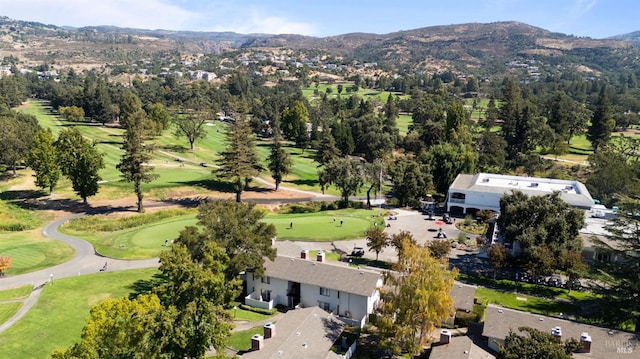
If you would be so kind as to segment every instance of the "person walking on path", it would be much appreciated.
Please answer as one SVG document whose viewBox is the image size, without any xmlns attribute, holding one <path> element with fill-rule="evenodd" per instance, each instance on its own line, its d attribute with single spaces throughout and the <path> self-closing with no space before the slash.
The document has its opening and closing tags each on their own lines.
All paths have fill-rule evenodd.
<svg viewBox="0 0 640 359">
<path fill-rule="evenodd" d="M 293 221 L 292 223 L 291 221 L 289 229 L 292 229 L 293 225 Z"/>
<path fill-rule="evenodd" d="M 340 227 L 342 227 L 344 222 L 341 218 L 340 223 Z"/>
</svg>

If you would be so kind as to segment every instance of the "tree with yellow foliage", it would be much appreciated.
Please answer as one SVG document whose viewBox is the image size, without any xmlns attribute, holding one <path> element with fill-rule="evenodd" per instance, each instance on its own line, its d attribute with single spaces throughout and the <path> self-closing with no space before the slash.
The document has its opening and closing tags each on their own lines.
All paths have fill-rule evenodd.
<svg viewBox="0 0 640 359">
<path fill-rule="evenodd" d="M 419 355 L 427 341 L 429 334 L 444 320 L 454 313 L 453 301 L 450 296 L 450 292 L 454 284 L 454 280 L 458 273 L 457 269 L 448 270 L 448 258 L 437 259 L 433 257 L 427 247 L 416 245 L 405 239 L 402 250 L 403 255 L 393 267 L 394 271 L 388 272 L 385 278 L 385 285 L 381 290 L 381 305 L 378 310 L 378 327 L 381 338 L 381 347 L 392 350 L 394 354 L 407 353 L 414 355 Z"/>
<path fill-rule="evenodd" d="M 7 256 L 0 256 L 0 276 L 4 275 L 5 270 L 6 270 L 11 267 L 11 257 Z"/>
</svg>

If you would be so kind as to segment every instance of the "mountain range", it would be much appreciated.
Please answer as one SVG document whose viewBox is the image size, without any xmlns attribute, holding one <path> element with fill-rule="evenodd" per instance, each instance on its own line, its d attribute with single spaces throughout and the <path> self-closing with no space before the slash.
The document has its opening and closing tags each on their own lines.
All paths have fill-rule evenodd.
<svg viewBox="0 0 640 359">
<path fill-rule="evenodd" d="M 385 34 L 353 33 L 322 38 L 290 34 L 241 34 L 230 32 L 201 32 L 135 29 L 104 26 L 70 28 L 0 17 L 0 56 L 13 56 L 31 64 L 56 63 L 61 66 L 83 64 L 88 66 L 123 63 L 152 58 L 165 54 L 190 53 L 222 54 L 231 50 L 292 49 L 309 55 L 326 54 L 347 60 L 377 63 L 382 66 L 409 71 L 437 71 L 443 68 L 481 75 L 489 75 L 507 71 L 507 63 L 515 61 L 540 61 L 548 65 L 574 68 L 582 72 L 599 74 L 629 70 L 635 72 L 640 68 L 640 31 L 607 39 L 596 39 L 566 35 L 517 22 L 474 23 L 428 27 Z"/>
</svg>

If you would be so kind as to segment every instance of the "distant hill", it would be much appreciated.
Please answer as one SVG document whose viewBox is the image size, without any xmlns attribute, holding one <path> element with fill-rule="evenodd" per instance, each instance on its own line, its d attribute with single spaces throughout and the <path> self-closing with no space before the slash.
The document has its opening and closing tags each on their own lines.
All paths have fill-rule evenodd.
<svg viewBox="0 0 640 359">
<path fill-rule="evenodd" d="M 556 33 L 518 22 L 475 23 L 430 27 L 384 34 L 353 33 L 322 38 L 298 35 L 240 34 L 229 32 L 201 32 L 135 29 L 106 26 L 75 28 L 61 27 L 0 17 L 0 55 L 12 55 L 36 63 L 55 61 L 59 65 L 83 63 L 88 66 L 129 62 L 168 53 L 221 53 L 229 48 L 262 51 L 266 49 L 287 48 L 310 54 L 328 54 L 348 61 L 375 62 L 382 66 L 408 71 L 440 71 L 444 69 L 480 75 L 502 74 L 509 70 L 509 63 L 520 62 L 553 68 L 572 68 L 581 72 L 598 74 L 607 72 L 636 71 L 640 68 L 640 51 L 638 46 L 639 32 L 610 39 L 593 39 Z"/>
<path fill-rule="evenodd" d="M 623 34 L 614 36 L 609 39 L 624 41 L 628 41 L 632 43 L 636 46 L 640 47 L 640 31 L 637 31 L 626 34 Z"/>
</svg>

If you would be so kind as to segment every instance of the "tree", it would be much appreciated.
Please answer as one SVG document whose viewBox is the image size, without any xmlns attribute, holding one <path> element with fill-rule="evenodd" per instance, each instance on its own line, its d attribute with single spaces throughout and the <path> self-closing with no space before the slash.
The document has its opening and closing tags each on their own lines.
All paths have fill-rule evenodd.
<svg viewBox="0 0 640 359">
<path fill-rule="evenodd" d="M 177 313 L 162 306 L 158 297 L 154 294 L 141 295 L 134 299 L 123 298 L 115 299 L 108 299 L 90 309 L 90 317 L 87 321 L 81 335 L 81 341 L 66 350 L 58 350 L 51 356 L 55 359 L 88 358 L 132 358 L 137 359 L 152 358 L 169 358 L 163 350 L 167 343 L 172 337 L 168 334 L 171 330 L 173 318 Z"/>
<path fill-rule="evenodd" d="M 309 121 L 309 112 L 303 101 L 296 101 L 293 106 L 287 108 L 283 111 L 281 119 L 281 128 L 286 138 L 295 142 L 298 147 L 308 139 L 307 124 Z"/>
<path fill-rule="evenodd" d="M 58 109 L 59 114 L 65 118 L 71 121 L 80 122 L 78 121 L 83 121 L 85 117 L 85 113 L 83 108 L 75 106 L 60 106 Z"/>
<path fill-rule="evenodd" d="M 429 151 L 429 158 L 431 174 L 434 181 L 435 190 L 439 193 L 446 193 L 449 187 L 459 173 L 474 173 L 478 158 L 478 154 L 466 145 L 459 143 L 441 143 L 432 147 Z"/>
<path fill-rule="evenodd" d="M 58 154 L 61 172 L 64 175 L 71 181 L 73 190 L 83 199 L 83 203 L 87 205 L 87 198 L 98 193 L 100 177 L 99 171 L 104 168 L 104 153 L 98 151 L 96 142 L 91 142 L 84 138 L 77 128 L 71 127 L 60 132 L 58 138 L 54 144 Z"/>
<path fill-rule="evenodd" d="M 451 244 L 446 240 L 432 240 L 426 245 L 430 252 L 433 257 L 440 260 L 447 258 L 451 250 Z"/>
<path fill-rule="evenodd" d="M 640 205 L 636 202 L 622 204 L 618 216 L 607 229 L 606 240 L 596 237 L 592 237 L 598 254 L 603 258 L 608 258 L 597 262 L 595 267 L 599 269 L 600 274 L 598 281 L 594 281 L 595 291 L 604 297 L 603 301 L 606 305 L 603 315 L 607 322 L 614 324 L 631 323 L 635 324 L 635 332 L 640 332 L 640 280 L 640 256 L 637 255 L 640 251 Z"/>
<path fill-rule="evenodd" d="M 341 154 L 339 149 L 337 148 L 335 139 L 334 138 L 330 131 L 325 132 L 323 131 L 321 139 L 316 152 L 315 158 L 319 165 L 320 166 L 325 165 L 334 159 L 339 157 Z"/>
<path fill-rule="evenodd" d="M 203 358 L 212 345 L 218 353 L 224 353 L 226 341 L 232 327 L 231 318 L 223 307 L 240 293 L 241 283 L 237 277 L 227 278 L 229 259 L 223 248 L 213 241 L 201 241 L 196 228 L 191 226 L 184 229 L 169 251 L 161 253 L 160 262 L 160 270 L 166 279 L 165 283 L 156 289 L 164 306 L 175 312 L 171 329 L 163 335 L 170 337 L 164 351 L 172 354 L 172 358 Z M 191 252 L 189 246 L 195 243 L 199 243 L 197 253 Z"/>
<path fill-rule="evenodd" d="M 578 351 L 580 343 L 576 339 L 572 338 L 564 342 L 560 341 L 550 333 L 543 332 L 534 328 L 526 327 L 519 327 L 518 330 L 527 334 L 520 335 L 511 330 L 505 339 L 504 345 L 500 345 L 496 359 L 572 359 L 572 352 Z"/>
<path fill-rule="evenodd" d="M 276 134 L 273 141 L 269 158 L 269 169 L 275 182 L 275 190 L 277 191 L 283 179 L 290 171 L 291 167 L 293 164 L 289 154 L 283 147 L 280 138 L 280 136 Z"/>
<path fill-rule="evenodd" d="M 49 190 L 50 195 L 53 195 L 53 191 L 61 175 L 61 171 L 58 159 L 58 154 L 54 145 L 54 139 L 50 130 L 40 130 L 35 136 L 32 147 L 28 153 L 27 158 L 27 163 L 34 171 L 35 182 L 38 187 Z"/>
<path fill-rule="evenodd" d="M 539 275 L 552 268 L 562 269 L 560 257 L 566 251 L 582 251 L 582 241 L 579 235 L 579 230 L 584 226 L 584 213 L 581 209 L 572 208 L 561 198 L 558 192 L 540 196 L 528 196 L 519 191 L 514 191 L 500 199 L 500 215 L 497 220 L 497 224 L 506 242 L 518 242 L 524 263 L 532 265 Z"/>
<path fill-rule="evenodd" d="M 494 270 L 494 274 L 493 276 L 495 280 L 498 270 L 506 265 L 508 260 L 508 250 L 503 244 L 499 243 L 493 243 L 489 248 L 487 253 L 489 258 L 489 262 L 491 266 Z"/>
<path fill-rule="evenodd" d="M 371 192 L 377 193 L 381 189 L 383 177 L 383 173 L 384 165 L 382 160 L 377 160 L 372 163 L 364 163 L 363 170 L 364 180 L 369 186 L 367 189 L 366 194 L 367 198 L 366 202 L 367 208 L 371 208 Z"/>
<path fill-rule="evenodd" d="M 417 206 L 422 198 L 432 186 L 432 177 L 427 165 L 422 164 L 416 158 L 402 157 L 397 157 L 389 167 L 388 174 L 394 185 L 394 192 L 395 196 L 398 200 L 400 206 Z"/>
<path fill-rule="evenodd" d="M 376 254 L 376 262 L 378 259 L 379 254 L 389 243 L 389 235 L 385 232 L 383 228 L 377 227 L 370 229 L 366 231 L 366 235 L 367 245 L 370 251 L 374 251 Z"/>
<path fill-rule="evenodd" d="M 223 179 L 231 181 L 235 188 L 237 202 L 241 202 L 241 195 L 245 187 L 245 183 L 251 178 L 258 175 L 261 170 L 255 144 L 255 140 L 248 123 L 244 118 L 237 118 L 234 125 L 228 127 L 225 137 L 226 150 L 222 152 L 221 157 L 218 163 L 219 167 L 215 172 Z"/>
<path fill-rule="evenodd" d="M 209 241 L 215 242 L 219 247 L 224 249 L 225 253 L 229 258 L 229 262 L 226 272 L 228 280 L 236 278 L 243 271 L 252 268 L 258 276 L 262 276 L 264 272 L 263 265 L 265 257 L 274 260 L 276 253 L 276 249 L 270 245 L 276 234 L 274 225 L 262 222 L 264 212 L 255 207 L 255 202 L 244 203 L 227 200 L 212 200 L 201 204 L 198 209 L 199 213 L 197 217 L 202 230 L 201 234 L 196 238 L 192 236 L 187 240 L 178 240 L 186 245 L 192 257 L 198 261 L 202 256 L 201 251 L 202 245 Z"/>
<path fill-rule="evenodd" d="M 600 147 L 598 151 L 589 156 L 589 162 L 590 172 L 587 176 L 585 184 L 593 197 L 598 199 L 602 203 L 610 206 L 615 204 L 615 198 L 622 198 L 633 195 L 637 188 L 638 168 L 637 163 L 624 154 L 622 150 L 610 143 Z"/>
<path fill-rule="evenodd" d="M 0 139 L 0 163 L 3 163 L 12 169 L 14 176 L 17 176 L 17 165 L 26 160 L 28 151 L 32 145 L 36 133 L 41 129 L 35 116 L 25 114 L 4 108 L 0 104 Z"/>
<path fill-rule="evenodd" d="M 173 121 L 176 127 L 175 136 L 178 137 L 186 137 L 192 151 L 195 149 L 195 142 L 206 137 L 207 132 L 205 126 L 206 122 L 210 116 L 206 113 L 200 112 L 187 112 L 178 114 L 174 117 Z"/>
<path fill-rule="evenodd" d="M 4 272 L 11 267 L 12 263 L 11 262 L 11 257 L 9 256 L 0 256 L 0 276 L 4 275 Z"/>
<path fill-rule="evenodd" d="M 130 93 L 124 103 L 134 104 L 138 104 L 137 110 L 134 110 L 134 106 L 127 106 L 130 108 L 125 112 L 124 121 L 125 126 L 124 141 L 122 147 L 123 153 L 120 161 L 115 167 L 122 173 L 121 178 L 126 182 L 132 182 L 137 199 L 137 211 L 140 213 L 144 212 L 142 183 L 149 183 L 156 179 L 158 175 L 153 173 L 153 167 L 149 165 L 152 158 L 151 153 L 151 146 L 146 146 L 145 141 L 145 137 L 147 134 L 147 120 L 146 115 L 139 104 L 139 100 L 134 94 Z"/>
<path fill-rule="evenodd" d="M 154 135 L 159 135 L 165 130 L 169 128 L 170 123 L 171 119 L 169 113 L 162 103 L 154 103 L 148 107 L 147 112 L 148 118 L 153 125 L 153 129 L 152 130 Z"/>
<path fill-rule="evenodd" d="M 595 152 L 597 152 L 598 148 L 608 143 L 615 125 L 615 120 L 613 119 L 611 105 L 608 97 L 606 93 L 606 87 L 603 87 L 599 95 L 595 110 L 591 119 L 591 125 L 588 129 L 587 134 L 587 139 L 591 142 Z"/>
<path fill-rule="evenodd" d="M 347 207 L 349 203 L 349 196 L 356 194 L 363 184 L 362 168 L 361 163 L 357 160 L 353 160 L 349 158 L 339 158 L 333 160 L 327 164 L 318 172 L 319 181 L 323 192 L 328 185 L 333 185 L 340 190 L 344 206 Z"/>
<path fill-rule="evenodd" d="M 412 248 L 418 244 L 416 240 L 411 233 L 405 230 L 403 230 L 400 232 L 392 235 L 389 242 L 396 250 L 398 257 L 401 257 L 403 254 L 403 248 L 408 247 Z"/>
<path fill-rule="evenodd" d="M 447 266 L 447 259 L 439 260 L 431 256 L 428 248 L 409 244 L 405 241 L 403 247 L 403 254 L 393 266 L 394 272 L 390 272 L 385 275 L 385 286 L 380 290 L 382 304 L 378 310 L 378 327 L 381 340 L 380 344 L 384 348 L 391 349 L 396 355 L 405 352 L 415 355 L 420 354 L 428 336 L 437 325 L 454 313 L 453 301 L 449 294 L 458 270 L 448 271 Z"/>
</svg>

